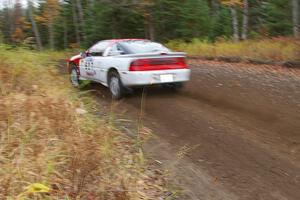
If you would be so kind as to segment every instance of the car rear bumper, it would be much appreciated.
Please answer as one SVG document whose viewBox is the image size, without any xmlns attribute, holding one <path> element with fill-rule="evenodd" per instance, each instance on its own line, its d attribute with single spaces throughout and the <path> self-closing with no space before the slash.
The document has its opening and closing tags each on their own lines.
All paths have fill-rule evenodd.
<svg viewBox="0 0 300 200">
<path fill-rule="evenodd" d="M 185 82 L 190 80 L 190 76 L 191 70 L 189 69 L 175 69 L 177 70 L 146 71 L 123 72 L 121 74 L 121 79 L 124 86 L 139 86 L 146 85 L 159 84 L 170 83 L 181 82 Z M 165 76 L 164 75 L 168 77 L 167 80 L 163 78 Z"/>
</svg>

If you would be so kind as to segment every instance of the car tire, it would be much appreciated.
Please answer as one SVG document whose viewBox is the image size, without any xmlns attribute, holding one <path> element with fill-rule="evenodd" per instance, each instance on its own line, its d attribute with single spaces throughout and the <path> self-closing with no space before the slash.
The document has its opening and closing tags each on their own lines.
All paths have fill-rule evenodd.
<svg viewBox="0 0 300 200">
<path fill-rule="evenodd" d="M 119 74 L 115 71 L 110 71 L 108 77 L 108 87 L 111 93 L 113 99 L 118 100 L 122 98 L 124 94 L 125 90 L 120 79 L 120 78 Z"/>
<path fill-rule="evenodd" d="M 78 70 L 75 64 L 72 64 L 72 66 L 70 72 L 70 80 L 72 85 L 77 88 L 83 88 L 91 83 L 90 82 L 89 80 L 81 80 L 79 79 Z"/>
<path fill-rule="evenodd" d="M 74 66 L 71 68 L 70 75 L 70 80 L 72 85 L 77 88 L 80 87 L 81 81 L 79 80 L 79 76 L 77 71 L 76 66 Z"/>
</svg>

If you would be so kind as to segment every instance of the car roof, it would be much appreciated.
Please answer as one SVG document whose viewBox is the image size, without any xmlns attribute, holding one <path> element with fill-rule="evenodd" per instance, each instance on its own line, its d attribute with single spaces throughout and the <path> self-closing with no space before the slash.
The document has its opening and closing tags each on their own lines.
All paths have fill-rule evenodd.
<svg viewBox="0 0 300 200">
<path fill-rule="evenodd" d="M 103 40 L 99 41 L 92 46 L 96 45 L 101 42 L 106 42 L 110 43 L 108 45 L 108 47 L 110 47 L 116 43 L 119 42 L 134 41 L 151 41 L 147 39 L 131 38 L 128 38 L 124 39 L 113 39 Z"/>
<path fill-rule="evenodd" d="M 148 39 L 144 39 L 134 38 L 129 38 L 125 39 L 114 39 L 105 40 L 103 41 L 107 41 L 112 43 L 108 46 L 110 46 L 118 42 L 134 41 L 150 41 Z"/>
<path fill-rule="evenodd" d="M 117 42 L 125 41 L 138 40 L 149 40 L 147 39 L 133 38 L 129 38 L 125 39 L 111 39 L 106 41 Z"/>
</svg>

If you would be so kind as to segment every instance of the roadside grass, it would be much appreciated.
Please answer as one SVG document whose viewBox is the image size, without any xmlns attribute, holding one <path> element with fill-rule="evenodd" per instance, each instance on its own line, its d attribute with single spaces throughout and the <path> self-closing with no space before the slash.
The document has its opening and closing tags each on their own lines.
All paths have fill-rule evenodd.
<svg viewBox="0 0 300 200">
<path fill-rule="evenodd" d="M 67 78 L 60 75 L 56 66 L 58 60 L 64 57 L 65 52 L 36 52 L 23 49 L 6 50 L 6 47 L 0 46 L 0 53 L 0 188 L 0 199 L 116 199 L 120 200 L 135 199 L 158 199 L 164 195 L 164 179 L 150 172 L 141 149 L 134 141 L 123 134 L 95 115 L 95 100 L 86 96 L 82 97 L 79 91 L 71 87 Z"/>
<path fill-rule="evenodd" d="M 170 48 L 174 50 L 187 52 L 190 56 L 198 56 L 210 58 L 217 57 L 234 57 L 242 59 L 250 59 L 262 61 L 299 61 L 300 57 L 300 41 L 292 38 L 285 38 L 281 37 L 279 38 L 275 38 L 255 40 L 251 40 L 243 41 L 236 43 L 229 41 L 222 40 L 212 43 L 207 41 L 203 41 L 196 39 L 189 43 L 181 41 L 174 40 L 167 43 L 166 45 Z"/>
</svg>

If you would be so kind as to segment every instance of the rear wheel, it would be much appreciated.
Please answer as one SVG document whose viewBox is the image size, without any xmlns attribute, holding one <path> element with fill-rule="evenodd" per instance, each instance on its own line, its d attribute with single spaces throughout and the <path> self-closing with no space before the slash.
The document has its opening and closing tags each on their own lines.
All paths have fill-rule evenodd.
<svg viewBox="0 0 300 200">
<path fill-rule="evenodd" d="M 118 99 L 122 98 L 123 94 L 124 94 L 124 90 L 125 90 L 120 79 L 119 75 L 116 71 L 112 71 L 109 73 L 108 80 L 108 86 L 111 93 L 112 94 L 112 98 L 117 100 Z"/>
</svg>

